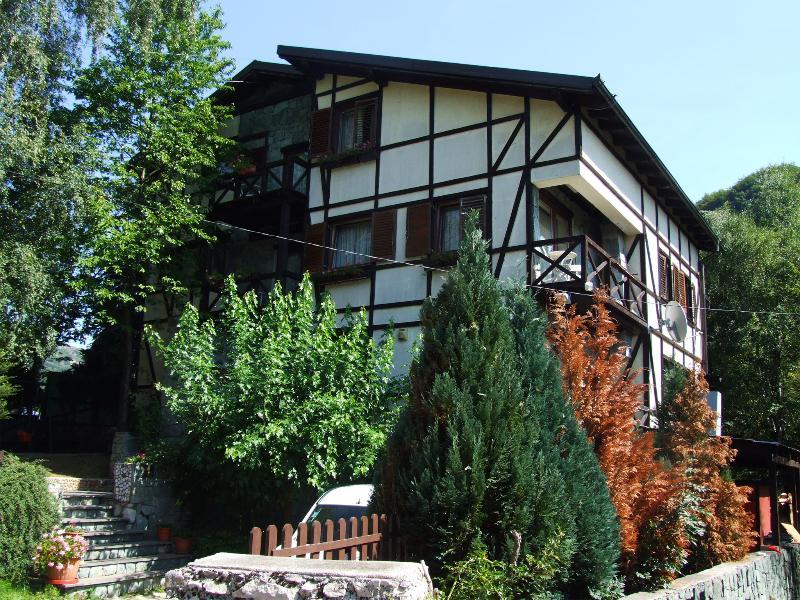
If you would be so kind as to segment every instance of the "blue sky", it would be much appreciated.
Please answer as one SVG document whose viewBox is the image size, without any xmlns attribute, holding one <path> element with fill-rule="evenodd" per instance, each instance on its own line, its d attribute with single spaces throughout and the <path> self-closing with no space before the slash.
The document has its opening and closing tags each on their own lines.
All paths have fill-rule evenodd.
<svg viewBox="0 0 800 600">
<path fill-rule="evenodd" d="M 729 186 L 756 169 L 772 163 L 800 161 L 800 1 L 676 0 L 661 2 L 606 0 L 559 2 L 494 0 L 481 2 L 442 0 L 390 2 L 329 1 L 222 0 L 232 56 L 240 68 L 254 59 L 278 61 L 275 51 L 277 44 L 303 46 L 593 76 L 598 73 L 690 197 L 696 201 L 705 193 Z"/>
</svg>

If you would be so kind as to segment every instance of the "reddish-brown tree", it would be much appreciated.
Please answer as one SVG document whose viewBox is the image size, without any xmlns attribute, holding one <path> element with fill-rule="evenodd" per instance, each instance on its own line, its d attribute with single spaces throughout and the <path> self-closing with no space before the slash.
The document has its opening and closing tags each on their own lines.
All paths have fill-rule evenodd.
<svg viewBox="0 0 800 600">
<path fill-rule="evenodd" d="M 608 295 L 604 290 L 596 291 L 592 310 L 580 315 L 574 305 L 567 307 L 561 297 L 556 297 L 551 306 L 552 321 L 548 338 L 561 362 L 565 392 L 573 402 L 577 417 L 587 431 L 607 480 L 612 499 L 620 521 L 623 570 L 632 586 L 634 574 L 645 569 L 652 574 L 644 584 L 674 578 L 683 564 L 687 544 L 683 524 L 677 514 L 678 499 L 682 485 L 680 474 L 667 468 L 657 457 L 652 434 L 638 432 L 634 422 L 646 387 L 635 382 L 638 373 L 626 372 L 627 359 L 624 346 L 617 336 L 617 326 L 607 309 Z M 639 551 L 639 538 L 646 530 L 649 543 Z M 669 553 L 671 560 L 665 561 L 652 554 L 657 551 Z M 671 544 L 669 548 L 658 549 L 662 543 Z"/>
<path fill-rule="evenodd" d="M 736 453 L 729 438 L 709 435 L 715 426 L 716 414 L 707 404 L 708 384 L 702 372 L 688 371 L 684 389 L 663 410 L 662 427 L 665 452 L 672 464 L 685 475 L 688 493 L 696 495 L 693 518 L 701 524 L 701 534 L 692 539 L 692 567 L 705 568 L 723 562 L 742 558 L 752 547 L 755 536 L 752 525 L 752 519 L 745 510 L 749 489 L 737 486 L 722 476 L 723 471 L 728 468 Z"/>
</svg>

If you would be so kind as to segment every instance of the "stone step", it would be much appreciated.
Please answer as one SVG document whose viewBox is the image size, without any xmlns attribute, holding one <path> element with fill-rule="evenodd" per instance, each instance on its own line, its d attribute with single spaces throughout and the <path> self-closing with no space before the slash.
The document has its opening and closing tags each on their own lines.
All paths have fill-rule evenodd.
<svg viewBox="0 0 800 600">
<path fill-rule="evenodd" d="M 113 501 L 113 494 L 108 492 L 85 490 L 77 490 L 62 493 L 62 506 L 86 505 L 111 506 Z"/>
<path fill-rule="evenodd" d="M 88 561 L 121 558 L 144 556 L 151 556 L 169 553 L 173 552 L 173 544 L 170 542 L 162 542 L 155 540 L 142 540 L 142 541 L 117 544 L 112 544 L 100 545 L 90 548 L 84 558 L 84 560 Z"/>
<path fill-rule="evenodd" d="M 98 531 L 112 532 L 125 531 L 129 529 L 131 524 L 127 519 L 120 517 L 104 517 L 100 518 L 71 518 L 62 520 L 62 525 L 70 525 L 79 529 L 85 532 Z"/>
<path fill-rule="evenodd" d="M 62 584 L 57 586 L 65 595 L 79 598 L 91 595 L 96 598 L 115 598 L 127 594 L 148 592 L 156 588 L 163 587 L 165 571 L 150 571 L 152 572 L 135 573 L 83 579 L 79 579 L 77 583 L 71 584 Z"/>
<path fill-rule="evenodd" d="M 107 518 L 113 516 L 113 507 L 109 505 L 95 505 L 91 504 L 85 505 L 82 504 L 78 505 L 71 505 L 63 506 L 62 510 L 65 520 L 78 519 L 88 519 Z"/>
<path fill-rule="evenodd" d="M 149 532 L 141 529 L 126 529 L 128 530 L 108 531 L 87 531 L 83 533 L 83 537 L 89 542 L 90 548 L 94 548 L 106 545 L 116 545 L 146 540 Z"/>
<path fill-rule="evenodd" d="M 134 557 L 85 561 L 81 564 L 78 575 L 79 579 L 89 579 L 99 577 L 137 573 L 141 573 L 149 571 L 166 571 L 184 566 L 191 560 L 191 555 L 167 554 L 150 556 Z"/>
</svg>

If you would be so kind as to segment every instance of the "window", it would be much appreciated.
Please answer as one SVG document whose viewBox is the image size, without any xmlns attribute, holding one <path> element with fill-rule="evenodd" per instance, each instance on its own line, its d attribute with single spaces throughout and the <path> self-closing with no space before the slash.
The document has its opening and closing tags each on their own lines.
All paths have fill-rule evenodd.
<svg viewBox="0 0 800 600">
<path fill-rule="evenodd" d="M 375 98 L 361 100 L 348 104 L 337 110 L 337 132 L 335 148 L 338 153 L 354 149 L 366 149 L 374 146 L 376 135 L 376 111 L 377 103 Z"/>
<path fill-rule="evenodd" d="M 544 192 L 540 192 L 538 217 L 539 215 L 539 240 L 547 240 L 572 236 L 572 217 L 571 213 L 551 196 Z M 567 246 L 562 243 L 553 247 L 552 250 L 564 250 Z"/>
<path fill-rule="evenodd" d="M 478 226 L 484 233 L 486 228 L 485 217 L 485 195 L 462 198 L 450 203 L 444 203 L 439 206 L 437 212 L 437 249 L 442 252 L 448 252 L 457 250 L 462 239 L 467 214 L 472 210 L 476 210 L 480 213 Z"/>
<path fill-rule="evenodd" d="M 372 221 L 360 221 L 350 223 L 336 224 L 333 229 L 333 247 L 331 261 L 331 268 L 339 268 L 367 263 L 370 259 L 366 255 L 371 255 Z"/>
</svg>

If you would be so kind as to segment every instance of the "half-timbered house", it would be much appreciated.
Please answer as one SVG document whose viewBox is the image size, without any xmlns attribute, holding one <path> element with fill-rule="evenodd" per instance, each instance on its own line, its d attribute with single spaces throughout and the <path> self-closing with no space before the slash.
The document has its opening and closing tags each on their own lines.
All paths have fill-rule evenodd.
<svg viewBox="0 0 800 600">
<path fill-rule="evenodd" d="M 439 289 L 462 235 L 465 211 L 477 209 L 497 277 L 521 279 L 534 290 L 555 289 L 567 293 L 570 301 L 586 307 L 598 286 L 609 286 L 614 314 L 630 347 L 630 367 L 640 370 L 649 390 L 646 406 L 653 410 L 660 399 L 662 365 L 667 358 L 689 367 L 706 362 L 703 282 L 702 250 L 716 250 L 717 240 L 703 218 L 599 77 L 585 77 L 281 46 L 277 53 L 292 66 L 254 63 L 237 76 L 233 91 L 219 97 L 237 103 L 230 133 L 249 149 L 252 163 L 230 174 L 212 199 L 211 219 L 282 236 L 278 239 L 233 229 L 252 268 L 256 262 L 263 286 L 278 279 L 287 284 L 308 269 L 341 309 L 365 307 L 374 336 L 379 337 L 392 325 L 396 341 L 396 370 L 406 370 L 418 332 L 421 302 Z M 663 325 L 663 305 L 673 299 L 684 307 L 690 327 L 684 339 L 674 339 Z M 217 295 L 208 282 L 197 301 L 211 308 Z M 235 261 L 217 269 L 223 272 L 236 271 Z M 262 244 L 263 255 L 248 250 Z"/>
</svg>

